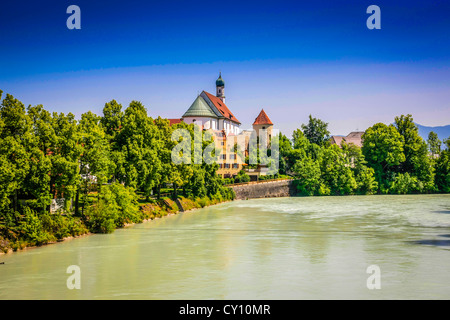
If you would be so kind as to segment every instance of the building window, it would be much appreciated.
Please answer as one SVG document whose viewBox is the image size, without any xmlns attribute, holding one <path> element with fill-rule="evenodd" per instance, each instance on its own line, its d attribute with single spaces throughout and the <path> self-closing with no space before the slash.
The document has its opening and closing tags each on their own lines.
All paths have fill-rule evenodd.
<svg viewBox="0 0 450 320">
<path fill-rule="evenodd" d="M 224 144 L 224 141 L 221 141 L 221 146 L 225 145 Z"/>
<path fill-rule="evenodd" d="M 221 157 L 222 160 L 226 160 L 226 154 L 222 154 Z"/>
<path fill-rule="evenodd" d="M 225 168 L 229 169 L 230 168 L 230 164 L 226 163 L 225 165 L 224 163 Z"/>
<path fill-rule="evenodd" d="M 237 163 L 233 163 L 232 168 L 237 169 L 239 166 Z"/>
</svg>

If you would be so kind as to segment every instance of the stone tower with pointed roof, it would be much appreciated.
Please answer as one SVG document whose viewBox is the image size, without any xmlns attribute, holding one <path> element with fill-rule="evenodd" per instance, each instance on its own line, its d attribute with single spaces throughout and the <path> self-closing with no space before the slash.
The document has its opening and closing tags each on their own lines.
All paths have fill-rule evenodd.
<svg viewBox="0 0 450 320">
<path fill-rule="evenodd" d="M 260 133 L 266 132 L 267 134 L 267 142 L 269 143 L 272 136 L 273 123 L 267 115 L 263 108 L 256 118 L 252 126 L 256 133 L 258 137 L 260 137 Z"/>
</svg>

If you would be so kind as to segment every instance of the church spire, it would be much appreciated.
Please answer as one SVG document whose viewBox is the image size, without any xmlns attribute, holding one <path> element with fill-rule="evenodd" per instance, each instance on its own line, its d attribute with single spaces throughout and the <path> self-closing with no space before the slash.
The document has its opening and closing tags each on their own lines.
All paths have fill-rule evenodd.
<svg viewBox="0 0 450 320">
<path fill-rule="evenodd" d="M 225 83 L 221 76 L 221 72 L 219 72 L 219 77 L 216 81 L 216 96 L 222 100 L 224 103 L 225 101 L 225 96 L 224 91 Z"/>
</svg>

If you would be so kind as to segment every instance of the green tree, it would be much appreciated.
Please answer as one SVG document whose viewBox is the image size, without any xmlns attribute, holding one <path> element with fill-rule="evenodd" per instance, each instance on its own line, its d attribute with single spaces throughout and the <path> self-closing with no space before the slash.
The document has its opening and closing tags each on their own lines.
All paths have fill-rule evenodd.
<svg viewBox="0 0 450 320">
<path fill-rule="evenodd" d="M 427 145 L 428 143 L 428 148 L 431 153 L 431 154 L 433 157 L 440 154 L 442 142 L 439 140 L 438 136 L 435 132 L 431 131 L 428 136 Z"/>
<path fill-rule="evenodd" d="M 123 127 L 124 113 L 122 110 L 122 105 L 115 100 L 111 100 L 110 102 L 106 103 L 103 109 L 103 115 L 101 118 L 100 122 L 105 132 L 107 140 L 109 141 L 110 149 L 110 156 L 112 163 L 114 163 L 112 175 L 112 181 L 124 182 L 126 177 L 125 156 L 122 152 L 122 145 L 119 139 L 119 134 Z"/>
<path fill-rule="evenodd" d="M 89 186 L 95 186 L 100 196 L 102 184 L 107 182 L 113 170 L 113 164 L 110 159 L 109 154 L 109 145 L 104 131 L 100 123 L 100 117 L 89 111 L 82 114 L 81 119 L 78 125 L 80 144 L 82 147 L 82 154 L 79 160 L 80 172 L 82 176 L 82 183 L 78 188 L 83 191 L 84 197 L 83 206 L 82 208 L 84 213 L 87 195 L 89 191 Z"/>
<path fill-rule="evenodd" d="M 12 95 L 7 94 L 0 107 L 1 130 L 0 135 L 0 154 L 2 157 L 2 169 L 0 172 L 0 180 L 5 183 L 0 189 L 3 208 L 7 213 L 11 213 L 10 209 L 14 212 L 18 210 L 18 201 L 19 193 L 23 190 L 30 167 L 30 159 L 29 148 L 33 141 L 31 121 L 25 110 L 23 103 L 16 99 Z"/>
<path fill-rule="evenodd" d="M 295 179 L 296 186 L 300 194 L 310 196 L 316 194 L 328 194 L 330 190 L 324 191 L 324 187 L 321 180 L 321 173 L 320 166 L 319 162 L 315 160 L 310 157 L 306 157 L 297 161 L 293 167 L 293 171 Z"/>
<path fill-rule="evenodd" d="M 314 118 L 309 114 L 309 120 L 308 124 L 302 124 L 301 127 L 305 136 L 310 142 L 318 145 L 322 145 L 328 141 L 330 133 L 328 130 L 328 123 L 324 122 L 320 119 Z"/>
<path fill-rule="evenodd" d="M 75 197 L 75 211 L 78 215 L 81 179 L 80 172 L 80 166 L 84 165 L 80 161 L 83 152 L 84 146 L 75 117 L 72 113 L 65 114 L 63 113 L 52 113 L 53 125 L 56 137 L 55 145 L 51 149 L 50 158 L 52 162 L 51 180 L 52 192 L 56 195 L 64 196 L 66 202 Z"/>
<path fill-rule="evenodd" d="M 405 156 L 403 151 L 404 141 L 403 137 L 392 124 L 388 126 L 382 123 L 378 123 L 367 129 L 363 136 L 363 141 L 362 152 L 369 167 L 373 168 L 375 173 L 375 177 L 377 181 L 379 190 L 384 193 L 388 191 L 396 169 L 401 163 L 405 161 Z"/>
<path fill-rule="evenodd" d="M 450 192 L 450 137 L 444 140 L 444 144 L 446 145 L 446 149 L 442 151 L 439 157 L 437 158 L 435 166 L 436 170 L 435 181 L 436 187 L 438 191 L 447 193 Z"/>
<path fill-rule="evenodd" d="M 428 155 L 428 150 L 426 142 L 420 137 L 417 126 L 413 121 L 412 116 L 408 114 L 407 116 L 402 115 L 395 118 L 395 125 L 399 133 L 403 136 L 404 140 L 403 146 L 405 157 L 405 161 L 400 164 L 399 171 L 401 173 L 409 173 L 410 176 L 417 178 L 417 184 L 415 184 L 415 192 L 430 191 L 434 190 L 434 171 L 430 157 Z"/>
<path fill-rule="evenodd" d="M 289 156 L 292 151 L 293 150 L 291 141 L 284 135 L 280 132 L 278 137 L 279 145 L 279 173 L 282 174 L 288 174 L 288 173 L 290 169 L 288 162 Z"/>
<path fill-rule="evenodd" d="M 250 177 L 244 170 L 240 170 L 236 176 L 235 178 L 235 182 L 237 183 L 241 183 L 248 182 L 250 181 Z"/>
<path fill-rule="evenodd" d="M 122 110 L 122 105 L 115 100 L 111 100 L 110 102 L 106 103 L 103 109 L 103 115 L 100 121 L 102 126 L 103 127 L 108 138 L 111 144 L 114 144 L 116 136 L 118 135 L 122 127 L 122 125 L 124 114 Z"/>
<path fill-rule="evenodd" d="M 378 191 L 378 184 L 375 178 L 375 173 L 373 169 L 367 166 L 367 162 L 362 152 L 361 148 L 353 144 L 348 144 L 344 142 L 341 144 L 343 156 L 348 160 L 348 165 L 353 172 L 357 185 L 356 193 L 361 194 L 372 194 Z"/>
<path fill-rule="evenodd" d="M 337 145 L 333 145 L 324 149 L 320 163 L 322 175 L 322 178 L 325 183 L 330 189 L 331 194 L 340 195 L 349 194 L 353 194 L 357 188 L 357 184 L 353 172 L 350 167 L 351 165 L 351 159 L 345 155 L 345 154 Z"/>
<path fill-rule="evenodd" d="M 158 155 L 160 141 L 158 138 L 158 129 L 152 118 L 148 117 L 146 108 L 139 101 L 132 101 L 126 110 L 123 120 L 123 126 L 118 138 L 118 142 L 124 156 L 125 177 L 124 178 L 126 186 L 130 186 L 144 193 L 147 198 L 151 195 L 153 189 L 157 184 L 160 179 L 161 169 L 161 164 Z"/>
</svg>

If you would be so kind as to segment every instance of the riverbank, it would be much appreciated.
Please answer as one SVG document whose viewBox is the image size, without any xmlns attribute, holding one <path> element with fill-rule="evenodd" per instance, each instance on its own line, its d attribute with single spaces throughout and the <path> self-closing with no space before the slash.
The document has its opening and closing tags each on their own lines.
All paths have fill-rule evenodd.
<svg viewBox="0 0 450 320">
<path fill-rule="evenodd" d="M 167 299 L 334 299 L 445 299 L 450 297 L 449 251 L 450 217 L 448 204 L 450 195 L 357 195 L 359 196 L 293 197 L 232 201 L 186 214 L 175 214 L 120 230 L 111 235 L 88 236 L 54 245 L 0 257 L 0 288 L 0 299 L 114 300 Z M 373 264 L 381 268 L 381 290 L 371 290 L 366 285 L 368 277 L 367 268 Z M 71 274 L 65 273 L 70 265 L 79 266 L 81 273 L 81 290 L 69 290 L 65 284 Z"/>
<path fill-rule="evenodd" d="M 38 243 L 33 243 L 33 240 L 20 237 L 12 241 L 0 236 L 0 255 L 39 247 L 45 245 L 55 244 L 72 239 L 99 233 L 100 232 L 91 232 L 81 217 L 75 217 L 70 214 L 62 215 L 54 214 L 48 216 L 57 220 L 61 221 L 61 217 L 65 217 L 71 220 L 72 227 L 70 231 L 64 230 L 64 232 L 58 229 L 69 228 L 65 223 L 61 223 L 55 228 L 55 221 L 47 222 L 44 228 L 48 234 L 47 238 Z M 113 231 L 117 229 L 128 227 L 136 224 L 148 222 L 168 216 L 177 214 L 183 212 L 190 211 L 221 203 L 231 201 L 226 199 L 216 198 L 211 199 L 207 197 L 191 199 L 180 195 L 177 202 L 167 197 L 159 199 L 154 199 L 145 202 L 139 203 L 139 214 L 141 218 L 138 222 L 126 222 L 119 227 L 115 227 Z M 59 236 L 65 232 L 75 232 L 69 236 Z M 73 229 L 73 225 L 79 226 Z"/>
</svg>

